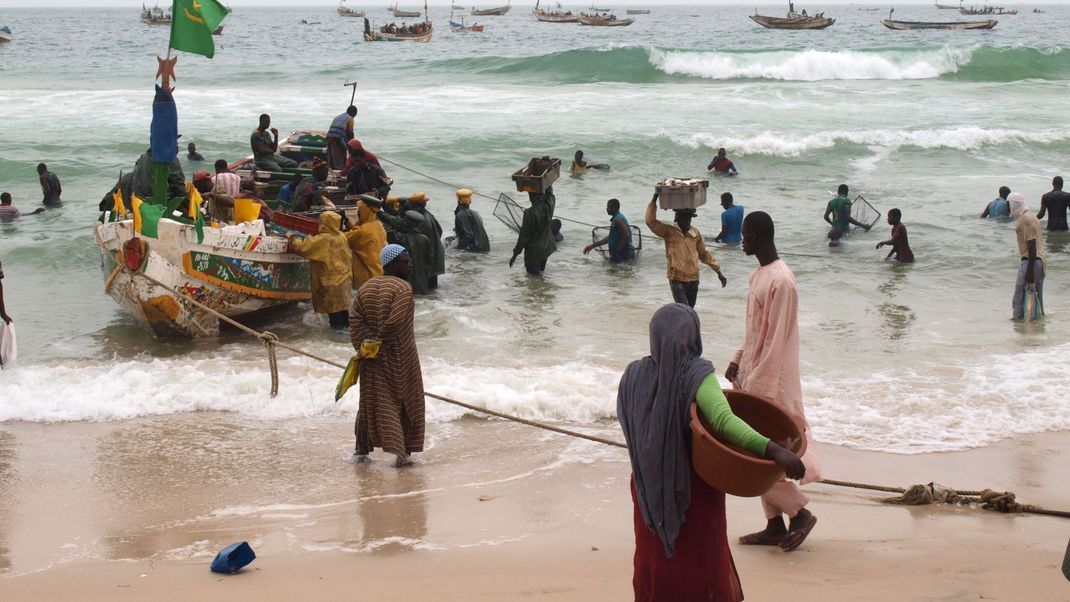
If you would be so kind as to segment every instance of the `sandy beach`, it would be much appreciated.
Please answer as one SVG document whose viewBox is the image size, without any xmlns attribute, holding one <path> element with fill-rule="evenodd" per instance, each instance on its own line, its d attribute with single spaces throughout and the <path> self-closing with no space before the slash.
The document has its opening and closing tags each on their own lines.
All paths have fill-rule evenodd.
<svg viewBox="0 0 1070 602">
<path fill-rule="evenodd" d="M 222 413 L 199 413 L 116 423 L 3 424 L 0 433 L 0 600 L 138 600 L 351 598 L 465 600 L 478 599 L 629 600 L 632 542 L 627 456 L 622 451 L 506 423 L 469 418 L 433 427 L 420 464 L 398 471 L 383 457 L 367 465 L 354 465 L 346 457 L 351 425 L 333 421 L 252 423 Z M 819 523 L 808 543 L 796 553 L 732 546 L 747 599 L 862 600 L 1070 600 L 1070 585 L 1058 571 L 1070 532 L 1069 520 L 1031 515 L 1005 515 L 961 507 L 897 507 L 875 502 L 881 495 L 816 484 L 808 488 Z M 1065 510 L 1070 487 L 1062 476 L 1070 434 L 1052 433 L 1017 437 L 986 448 L 954 453 L 898 455 L 823 445 L 827 478 L 899 485 L 935 480 L 961 488 L 990 487 L 1013 490 L 1023 502 Z M 237 576 L 211 574 L 207 567 L 218 548 L 242 539 L 250 541 L 259 558 Z M 729 536 L 734 540 L 763 522 L 757 500 L 729 498 Z"/>
</svg>

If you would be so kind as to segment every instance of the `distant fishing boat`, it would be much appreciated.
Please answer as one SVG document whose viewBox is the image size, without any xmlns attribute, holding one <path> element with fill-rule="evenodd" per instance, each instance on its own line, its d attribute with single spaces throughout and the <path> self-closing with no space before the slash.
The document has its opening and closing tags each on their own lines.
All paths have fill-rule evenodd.
<svg viewBox="0 0 1070 602">
<path fill-rule="evenodd" d="M 632 15 L 641 15 L 650 14 L 651 11 L 648 9 L 628 9 L 625 14 Z"/>
<path fill-rule="evenodd" d="M 464 16 L 462 15 L 459 22 L 454 20 L 453 12 L 451 10 L 450 20 L 449 20 L 451 31 L 452 33 L 484 32 L 484 26 L 480 24 L 476 23 L 470 26 L 466 25 L 464 21 Z"/>
<path fill-rule="evenodd" d="M 961 8 L 961 1 L 959 6 L 941 4 L 937 1 L 934 6 L 938 9 L 947 10 L 957 10 Z"/>
<path fill-rule="evenodd" d="M 421 12 L 417 11 L 409 11 L 398 9 L 397 1 L 394 6 L 390 9 L 393 15 L 398 18 L 406 18 L 419 17 Z"/>
<path fill-rule="evenodd" d="M 6 43 L 12 41 L 13 35 L 9 27 L 5 26 L 0 27 L 0 43 Z"/>
<path fill-rule="evenodd" d="M 544 22 L 557 23 L 573 23 L 578 22 L 578 16 L 569 11 L 565 12 L 561 10 L 560 4 L 558 4 L 558 10 L 550 11 L 540 9 L 540 0 L 537 0 L 533 13 L 537 20 Z"/>
<path fill-rule="evenodd" d="M 894 8 L 889 11 L 889 18 L 881 21 L 886 28 L 896 30 L 986 30 L 994 28 L 998 24 L 998 20 L 972 21 L 942 22 L 908 21 L 902 21 L 892 20 L 891 17 L 894 12 Z"/>
<path fill-rule="evenodd" d="M 755 15 L 750 15 L 751 20 L 764 27 L 774 29 L 807 30 L 818 30 L 827 28 L 835 23 L 835 19 L 824 17 L 823 12 L 812 15 L 806 15 L 805 10 L 800 14 L 795 12 L 793 2 L 789 1 L 789 9 L 786 17 L 775 17 L 758 14 L 756 9 Z"/>
<path fill-rule="evenodd" d="M 606 13 L 611 11 L 613 9 L 607 8 L 600 8 L 593 6 L 588 9 L 588 10 L 592 12 L 599 13 Z"/>
<path fill-rule="evenodd" d="M 635 22 L 631 19 L 619 19 L 614 15 L 601 15 L 581 13 L 578 18 L 580 25 L 589 26 L 617 27 L 622 26 L 628 26 Z"/>
<path fill-rule="evenodd" d="M 478 9 L 473 7 L 469 13 L 473 16 L 503 16 L 508 13 L 511 8 L 511 0 L 506 5 L 487 9 Z"/>
<path fill-rule="evenodd" d="M 367 14 L 362 10 L 357 10 L 351 9 L 345 6 L 344 5 L 345 0 L 340 0 L 337 10 L 339 16 L 346 17 L 363 17 Z"/>
<path fill-rule="evenodd" d="M 433 33 L 433 24 L 428 18 L 427 0 L 425 2 L 424 21 L 410 26 L 392 24 L 383 26 L 373 32 L 368 18 L 364 18 L 364 40 L 368 42 L 382 41 L 391 42 L 401 42 L 406 41 L 426 43 L 431 41 Z"/>
<path fill-rule="evenodd" d="M 172 16 L 170 11 L 165 13 L 158 5 L 158 4 L 151 9 L 146 8 L 144 4 L 140 14 L 140 18 L 145 24 L 156 25 L 171 24 L 172 20 Z"/>
<path fill-rule="evenodd" d="M 1018 15 L 1018 10 L 1006 10 L 1002 7 L 992 7 L 987 5 L 979 9 L 971 7 L 970 9 L 964 8 L 960 8 L 960 14 L 968 16 L 991 15 Z"/>
</svg>

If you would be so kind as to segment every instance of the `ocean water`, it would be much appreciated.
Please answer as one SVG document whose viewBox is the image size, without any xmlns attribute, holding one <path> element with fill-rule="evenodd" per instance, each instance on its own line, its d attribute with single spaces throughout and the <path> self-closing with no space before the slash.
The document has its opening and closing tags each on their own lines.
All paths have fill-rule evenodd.
<svg viewBox="0 0 1070 602">
<path fill-rule="evenodd" d="M 747 19 L 754 7 L 656 7 L 629 28 L 604 29 L 539 23 L 520 5 L 504 18 L 486 17 L 484 34 L 451 34 L 445 8 L 432 9 L 436 37 L 429 45 L 363 43 L 361 20 L 336 17 L 333 7 L 238 9 L 227 20 L 213 60 L 181 53 L 176 71 L 180 130 L 209 159 L 243 157 L 258 114 L 268 112 L 279 129 L 322 128 L 349 103 L 345 79 L 357 79 L 358 137 L 383 158 L 493 196 L 513 189 L 509 176 L 532 156 L 570 157 L 577 147 L 613 169 L 564 178 L 554 186 L 566 236 L 541 279 L 505 265 L 516 237 L 492 216 L 493 202 L 476 200 L 494 247 L 489 255 L 450 254 L 440 290 L 417 304 L 417 331 L 427 390 L 500 410 L 614 435 L 615 386 L 626 363 L 647 353 L 646 322 L 669 296 L 660 241 L 649 237 L 635 266 L 610 267 L 596 255 L 582 256 L 592 224 L 605 225 L 605 200 L 618 197 L 631 223 L 640 225 L 655 182 L 667 176 L 700 176 L 718 146 L 726 146 L 742 175 L 715 180 L 695 225 L 711 238 L 719 230 L 718 194 L 730 190 L 747 211 L 766 210 L 776 221 L 778 244 L 799 279 L 804 391 L 810 420 L 819 441 L 903 453 L 965 449 L 1022 433 L 1070 429 L 1065 358 L 1070 350 L 1066 233 L 1047 237 L 1046 321 L 1029 327 L 1009 320 L 1017 253 L 1012 222 L 976 219 L 1001 184 L 1024 193 L 1035 210 L 1054 175 L 1070 176 L 1070 125 L 1065 121 L 1070 80 L 1070 32 L 1049 26 L 1070 16 L 1066 6 L 1001 18 L 997 29 L 983 32 L 892 32 L 879 25 L 885 14 L 841 6 L 823 8 L 837 25 L 820 32 L 765 31 Z M 0 421 L 108 421 L 200 411 L 229 411 L 252 421 L 352 419 L 356 393 L 334 404 L 335 369 L 283 354 L 281 396 L 269 399 L 266 355 L 257 343 L 237 333 L 209 341 L 155 340 L 106 297 L 92 230 L 100 197 L 146 147 L 155 59 L 166 51 L 167 29 L 142 25 L 132 9 L 6 9 L 0 15 L 17 39 L 0 50 L 0 185 L 24 211 L 40 201 L 34 165 L 43 160 L 63 179 L 65 207 L 0 226 L 5 298 L 19 331 L 21 367 L 0 373 Z M 824 244 L 823 206 L 841 182 L 882 210 L 901 208 L 918 262 L 905 268 L 884 263 L 874 245 L 889 233 L 883 222 L 833 254 Z M 742 340 L 747 278 L 757 263 L 735 248 L 715 248 L 730 284 L 722 290 L 706 269 L 698 302 L 707 356 L 722 370 Z M 343 361 L 351 351 L 345 338 L 328 332 L 308 305 L 298 305 L 263 324 L 287 341 Z M 453 189 L 387 164 L 398 193 L 427 192 L 432 212 L 450 229 Z M 896 19 L 958 19 L 927 6 L 901 6 Z M 465 412 L 432 400 L 428 420 L 439 425 L 457 422 Z M 375 24 L 387 21 L 386 10 L 368 7 Z"/>
</svg>

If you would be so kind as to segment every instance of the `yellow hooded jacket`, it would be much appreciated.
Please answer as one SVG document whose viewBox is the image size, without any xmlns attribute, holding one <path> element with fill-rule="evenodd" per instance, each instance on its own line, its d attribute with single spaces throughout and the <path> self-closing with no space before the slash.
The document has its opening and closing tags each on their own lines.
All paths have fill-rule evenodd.
<svg viewBox="0 0 1070 602">
<path fill-rule="evenodd" d="M 384 274 L 380 261 L 380 252 L 387 243 L 387 235 L 384 227 L 377 217 L 378 210 L 361 201 L 357 203 L 358 213 L 358 224 L 345 234 L 353 256 L 352 263 L 352 288 L 356 290 L 371 278 Z"/>
<path fill-rule="evenodd" d="M 318 234 L 301 239 L 293 238 L 290 245 L 294 252 L 309 260 L 311 267 L 311 283 L 313 306 L 316 313 L 332 313 L 348 310 L 350 302 L 351 252 L 345 236 L 340 230 L 341 216 L 332 211 L 326 211 L 319 216 L 320 230 Z"/>
</svg>

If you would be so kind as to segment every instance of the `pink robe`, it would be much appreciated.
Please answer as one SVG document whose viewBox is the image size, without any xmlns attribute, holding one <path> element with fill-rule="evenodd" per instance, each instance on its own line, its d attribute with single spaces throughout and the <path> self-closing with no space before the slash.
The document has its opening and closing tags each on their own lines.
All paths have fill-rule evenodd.
<svg viewBox="0 0 1070 602">
<path fill-rule="evenodd" d="M 779 259 L 755 270 L 750 279 L 747 304 L 745 343 L 731 359 L 738 365 L 738 373 L 733 388 L 764 396 L 772 400 L 806 427 L 807 451 L 802 458 L 806 469 L 806 474 L 801 484 L 821 480 L 820 459 L 809 429 L 803 408 L 799 362 L 798 297 L 795 276 L 785 263 Z M 762 497 L 767 518 L 773 518 L 783 513 L 793 516 L 809 502 L 794 483 L 785 479 L 780 481 Z"/>
</svg>

